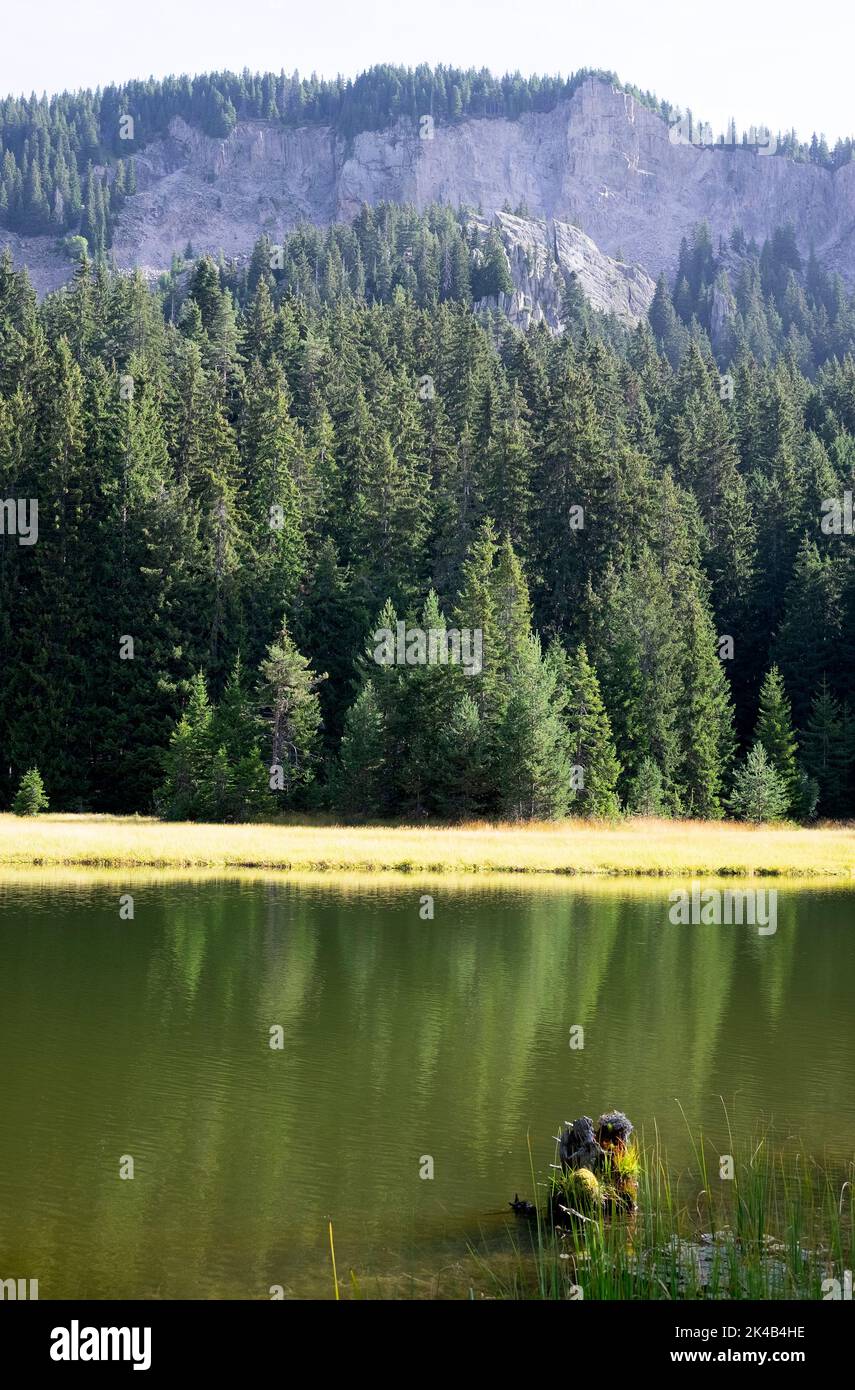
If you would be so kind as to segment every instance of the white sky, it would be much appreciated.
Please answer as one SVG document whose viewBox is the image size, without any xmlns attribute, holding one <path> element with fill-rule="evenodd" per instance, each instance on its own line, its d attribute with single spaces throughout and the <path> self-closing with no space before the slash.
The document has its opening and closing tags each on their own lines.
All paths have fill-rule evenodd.
<svg viewBox="0 0 855 1390">
<path fill-rule="evenodd" d="M 831 140 L 855 133 L 855 99 L 851 74 L 855 58 L 855 7 L 852 0 L 698 0 L 428 0 L 4 0 L 0 20 L 0 95 L 96 86 L 135 77 L 228 68 L 353 74 L 374 63 L 434 63 L 565 74 L 584 66 L 600 67 L 693 111 L 719 130 L 734 116 L 739 128 L 766 122 L 776 131 L 794 126 L 804 139 L 815 130 Z"/>
</svg>

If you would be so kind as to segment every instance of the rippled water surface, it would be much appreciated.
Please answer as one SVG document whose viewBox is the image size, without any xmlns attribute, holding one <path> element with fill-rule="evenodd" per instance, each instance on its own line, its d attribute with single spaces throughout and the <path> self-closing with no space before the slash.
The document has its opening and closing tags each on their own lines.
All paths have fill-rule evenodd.
<svg viewBox="0 0 855 1390">
<path fill-rule="evenodd" d="M 727 1150 L 721 1096 L 746 1123 L 762 1117 L 843 1159 L 855 1150 L 855 893 L 778 887 L 778 931 L 765 937 L 749 926 L 673 926 L 669 921 L 668 887 L 449 884 L 256 881 L 0 884 L 0 1276 L 37 1277 L 42 1297 L 267 1297 L 274 1283 L 295 1297 L 330 1293 L 328 1220 L 334 1223 L 339 1273 L 355 1269 L 362 1281 L 433 1276 L 483 1240 L 504 1240 L 504 1207 L 515 1190 L 530 1192 L 527 1129 L 539 1168 L 545 1169 L 559 1122 L 617 1105 L 649 1134 L 655 1122 L 676 1165 L 689 1160 L 689 1138 L 680 1110 Z M 134 920 L 119 920 L 119 894 L 134 892 Z M 435 920 L 421 920 L 420 896 L 434 894 Z M 134 1158 L 134 1180 L 119 1179 L 120 1159 Z M 584 1027 L 584 1049 L 568 1046 L 573 1026 Z M 270 1049 L 270 1028 L 283 1029 L 283 1049 Z M 434 1180 L 418 1176 L 426 1155 L 433 1159 Z"/>
</svg>

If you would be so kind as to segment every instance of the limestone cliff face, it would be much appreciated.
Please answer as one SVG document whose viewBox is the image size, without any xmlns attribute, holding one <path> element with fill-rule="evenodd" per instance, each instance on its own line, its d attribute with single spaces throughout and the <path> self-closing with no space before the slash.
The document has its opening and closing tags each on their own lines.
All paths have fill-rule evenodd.
<svg viewBox="0 0 855 1390">
<path fill-rule="evenodd" d="M 540 246 L 543 223 L 549 255 L 578 228 L 607 259 L 639 265 L 649 276 L 673 272 L 681 238 L 705 217 L 716 240 L 740 223 L 747 236 L 761 240 L 777 226 L 790 220 L 805 251 L 812 242 L 823 261 L 855 285 L 855 163 L 832 172 L 751 151 L 701 149 L 672 143 L 660 117 L 605 81 L 590 79 L 554 111 L 510 121 L 500 118 L 465 120 L 454 126 L 435 126 L 432 139 L 420 139 L 418 124 L 403 120 L 380 132 L 364 132 L 348 142 L 322 126 L 290 130 L 265 122 L 241 122 L 226 140 L 211 139 L 176 119 L 167 136 L 137 155 L 139 191 L 122 212 L 113 244 L 118 265 L 161 269 L 191 240 L 195 251 L 247 252 L 262 230 L 274 239 L 303 220 L 324 223 L 353 216 L 362 203 L 387 199 L 422 206 L 437 201 L 476 208 L 487 217 L 524 202 L 534 221 L 529 236 Z M 593 293 L 598 271 L 587 277 Z M 30 242 L 17 247 L 25 260 Z"/>
</svg>

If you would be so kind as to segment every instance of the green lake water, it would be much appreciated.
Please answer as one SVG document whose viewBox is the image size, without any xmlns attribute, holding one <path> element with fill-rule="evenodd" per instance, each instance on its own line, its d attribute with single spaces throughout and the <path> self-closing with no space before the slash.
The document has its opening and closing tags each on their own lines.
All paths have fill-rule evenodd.
<svg viewBox="0 0 855 1390">
<path fill-rule="evenodd" d="M 855 893 L 778 886 L 777 932 L 764 936 L 751 926 L 672 926 L 666 884 L 640 893 L 632 885 L 601 888 L 432 884 L 310 884 L 277 880 L 132 883 L 65 887 L 0 882 L 0 1275 L 39 1279 L 40 1298 L 266 1298 L 276 1284 L 291 1298 L 331 1294 L 328 1221 L 334 1224 L 339 1276 L 354 1269 L 367 1293 L 410 1281 L 413 1292 L 480 1246 L 506 1243 L 506 1204 L 516 1191 L 531 1196 L 527 1130 L 539 1172 L 546 1172 L 560 1122 L 621 1107 L 649 1137 L 656 1124 L 675 1167 L 691 1162 L 690 1142 L 680 1107 L 722 1153 L 729 1149 L 721 1096 L 742 1128 L 767 1119 L 781 1135 L 800 1135 L 809 1151 L 846 1161 L 855 1152 Z M 134 893 L 134 920 L 118 917 L 121 892 Z M 420 895 L 434 894 L 434 920 L 420 917 Z M 134 1158 L 134 1180 L 119 1178 L 123 1155 Z M 571 1028 L 584 1028 L 584 1048 L 569 1047 Z M 270 1049 L 270 1028 L 283 1029 L 282 1050 Z M 426 1155 L 433 1160 L 433 1179 L 420 1178 Z"/>
</svg>

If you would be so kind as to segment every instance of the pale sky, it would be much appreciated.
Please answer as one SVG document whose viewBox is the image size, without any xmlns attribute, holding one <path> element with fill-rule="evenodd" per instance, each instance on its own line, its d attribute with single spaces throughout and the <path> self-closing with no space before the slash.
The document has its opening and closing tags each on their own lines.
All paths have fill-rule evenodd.
<svg viewBox="0 0 855 1390">
<path fill-rule="evenodd" d="M 851 0 L 779 0 L 774 4 L 743 0 L 482 0 L 4 0 L 0 24 L 0 95 L 93 87 L 132 78 L 221 69 L 317 72 L 320 76 L 353 75 L 375 63 L 439 63 L 566 75 L 584 65 L 615 70 L 620 78 L 685 107 L 720 130 L 733 115 L 739 128 L 766 123 L 775 131 L 795 127 L 802 139 L 817 131 L 830 139 L 855 134 L 855 102 L 851 72 L 855 58 L 855 7 Z"/>
</svg>

